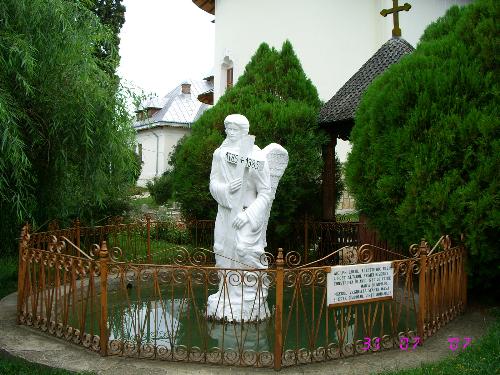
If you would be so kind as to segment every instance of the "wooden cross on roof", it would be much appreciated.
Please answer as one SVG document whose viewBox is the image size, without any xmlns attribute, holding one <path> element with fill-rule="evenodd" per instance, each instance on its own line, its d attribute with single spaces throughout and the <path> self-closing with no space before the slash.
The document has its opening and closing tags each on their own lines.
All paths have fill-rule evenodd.
<svg viewBox="0 0 500 375">
<path fill-rule="evenodd" d="M 399 12 L 402 11 L 408 11 L 411 9 L 411 5 L 409 3 L 405 3 L 402 7 L 398 5 L 398 0 L 392 0 L 393 4 L 393 8 L 389 9 L 384 9 L 379 13 L 383 16 L 386 17 L 387 15 L 392 13 L 393 15 L 394 28 L 392 30 L 392 36 L 395 37 L 401 37 L 401 30 L 399 26 Z"/>
</svg>

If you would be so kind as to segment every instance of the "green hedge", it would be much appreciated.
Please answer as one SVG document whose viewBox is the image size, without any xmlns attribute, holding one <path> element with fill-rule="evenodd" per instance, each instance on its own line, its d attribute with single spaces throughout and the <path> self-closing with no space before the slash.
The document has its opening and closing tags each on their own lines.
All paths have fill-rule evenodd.
<svg viewBox="0 0 500 375">
<path fill-rule="evenodd" d="M 351 138 L 353 146 L 346 168 L 347 182 L 356 200 L 357 207 L 369 217 L 371 222 L 384 237 L 395 243 L 411 244 L 424 237 L 430 241 L 437 241 L 442 234 L 451 234 L 456 241 L 463 233 L 468 251 L 472 286 L 492 287 L 500 274 L 500 261 L 498 227 L 500 220 L 499 200 L 500 182 L 500 142 L 499 59 L 500 53 L 499 6 L 496 0 L 478 0 L 467 7 L 452 7 L 444 17 L 428 27 L 415 51 L 390 68 L 373 82 L 366 92 L 357 112 Z"/>
</svg>

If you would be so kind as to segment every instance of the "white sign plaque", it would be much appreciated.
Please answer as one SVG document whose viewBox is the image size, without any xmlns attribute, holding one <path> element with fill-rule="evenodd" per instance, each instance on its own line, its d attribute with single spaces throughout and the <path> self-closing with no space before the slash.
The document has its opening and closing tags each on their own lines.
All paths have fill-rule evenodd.
<svg viewBox="0 0 500 375">
<path fill-rule="evenodd" d="M 382 262 L 331 267 L 331 272 L 327 274 L 327 305 L 338 305 L 368 302 L 367 300 L 379 300 L 392 299 L 393 295 L 393 275 L 392 262 Z"/>
</svg>

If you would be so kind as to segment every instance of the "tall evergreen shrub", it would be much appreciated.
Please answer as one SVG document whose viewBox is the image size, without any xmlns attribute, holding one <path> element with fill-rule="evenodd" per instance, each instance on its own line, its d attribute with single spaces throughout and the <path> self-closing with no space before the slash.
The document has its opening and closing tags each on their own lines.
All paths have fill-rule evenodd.
<svg viewBox="0 0 500 375">
<path fill-rule="evenodd" d="M 436 242 L 442 234 L 450 234 L 457 241 L 463 232 L 468 251 L 472 285 L 493 286 L 493 282 L 500 274 L 500 246 L 498 232 L 500 220 L 499 200 L 500 182 L 500 108 L 499 61 L 500 51 L 499 34 L 500 5 L 495 0 L 478 0 L 467 7 L 452 7 L 446 15 L 428 27 L 415 51 L 393 66 L 373 83 L 366 92 L 358 110 L 351 138 L 353 146 L 346 168 L 347 181 L 356 200 L 357 207 L 365 213 L 383 236 L 392 241 L 409 245 L 423 237 Z"/>
<path fill-rule="evenodd" d="M 224 128 L 224 120 L 227 115 L 237 113 L 245 115 L 250 120 L 250 133 L 256 136 L 256 144 L 262 148 L 272 142 L 279 143 L 288 150 L 290 159 L 288 167 L 281 181 L 273 207 L 269 232 L 279 237 L 290 233 L 293 222 L 302 220 L 305 211 L 312 215 L 319 214 L 321 207 L 320 188 L 323 163 L 321 156 L 321 148 L 328 139 L 319 129 L 317 123 L 317 114 L 321 104 L 316 89 L 304 73 L 290 42 L 285 41 L 280 52 L 263 43 L 258 49 L 235 86 L 227 91 L 211 109 L 205 112 L 193 126 L 192 135 L 183 139 L 174 152 L 170 162 L 173 166 L 171 177 L 176 201 L 181 203 L 183 213 L 186 217 L 202 219 L 215 218 L 217 206 L 209 191 L 209 177 L 213 152 L 221 143 L 225 137 Z M 337 181 L 341 187 L 340 174 Z M 336 166 L 340 172 L 340 163 Z"/>
</svg>

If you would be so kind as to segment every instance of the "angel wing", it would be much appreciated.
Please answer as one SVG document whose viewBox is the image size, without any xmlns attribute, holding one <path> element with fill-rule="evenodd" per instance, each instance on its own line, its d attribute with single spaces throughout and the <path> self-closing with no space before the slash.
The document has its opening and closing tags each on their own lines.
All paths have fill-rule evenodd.
<svg viewBox="0 0 500 375">
<path fill-rule="evenodd" d="M 289 159 L 288 152 L 280 145 L 275 143 L 271 143 L 262 150 L 262 151 L 266 158 L 269 166 L 270 172 L 271 188 L 272 192 L 270 201 L 263 229 L 263 242 L 264 248 L 267 246 L 266 235 L 269 218 L 273 201 L 275 197 L 277 188 L 280 180 L 283 175 L 288 164 Z"/>
</svg>

